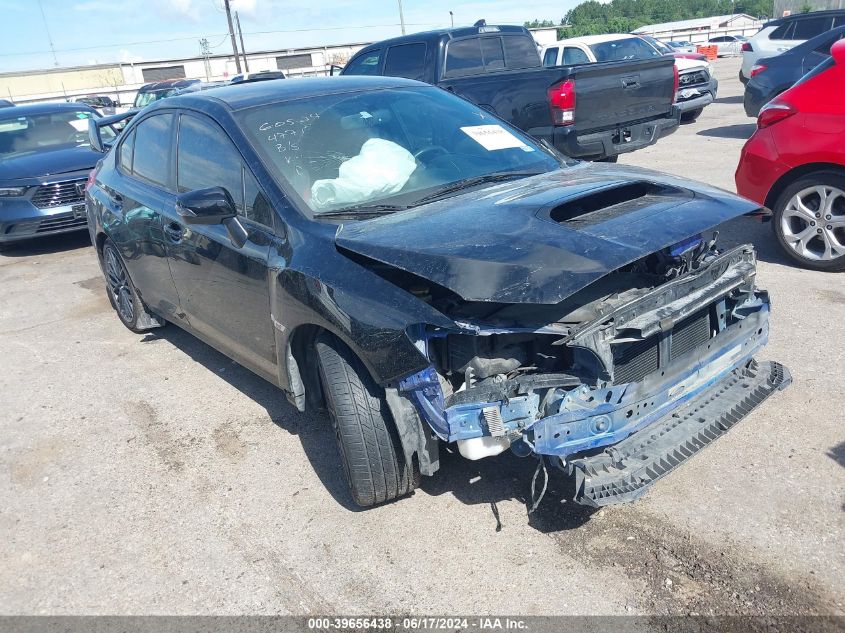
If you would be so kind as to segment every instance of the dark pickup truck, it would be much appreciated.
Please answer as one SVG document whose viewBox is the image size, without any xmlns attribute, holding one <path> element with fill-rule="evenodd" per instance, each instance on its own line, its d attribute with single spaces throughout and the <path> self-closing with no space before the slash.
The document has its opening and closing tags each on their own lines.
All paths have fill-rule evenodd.
<svg viewBox="0 0 845 633">
<path fill-rule="evenodd" d="M 404 36 L 370 45 L 357 53 L 342 71 L 342 75 L 382 75 L 414 79 L 441 87 L 481 106 L 539 139 L 546 141 L 568 156 L 594 160 L 607 159 L 648 146 L 677 129 L 681 113 L 673 104 L 677 85 L 677 75 L 672 57 L 545 68 L 541 62 L 535 42 L 529 31 L 522 26 L 479 26 L 433 31 Z"/>
</svg>

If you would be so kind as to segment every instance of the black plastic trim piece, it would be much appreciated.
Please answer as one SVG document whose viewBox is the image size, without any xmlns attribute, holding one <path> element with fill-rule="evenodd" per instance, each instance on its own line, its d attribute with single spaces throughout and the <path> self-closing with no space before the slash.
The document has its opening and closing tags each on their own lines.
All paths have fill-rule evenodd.
<svg viewBox="0 0 845 633">
<path fill-rule="evenodd" d="M 746 366 L 739 368 L 675 411 L 595 456 L 572 460 L 569 464 L 576 474 L 576 503 L 596 507 L 632 501 L 640 497 L 649 486 L 724 434 L 772 394 L 787 387 L 793 381 L 787 368 L 776 362 L 758 363 L 752 359 Z"/>
</svg>

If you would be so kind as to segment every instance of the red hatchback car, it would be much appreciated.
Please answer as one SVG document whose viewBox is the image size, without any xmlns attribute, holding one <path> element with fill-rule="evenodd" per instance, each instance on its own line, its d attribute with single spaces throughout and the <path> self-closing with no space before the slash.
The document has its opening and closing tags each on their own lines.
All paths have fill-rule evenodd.
<svg viewBox="0 0 845 633">
<path fill-rule="evenodd" d="M 773 210 L 772 224 L 778 240 L 788 254 L 804 267 L 826 271 L 845 271 L 845 39 L 832 46 L 830 59 L 818 66 L 795 85 L 763 107 L 758 117 L 757 130 L 744 146 L 736 175 L 737 192 Z"/>
</svg>

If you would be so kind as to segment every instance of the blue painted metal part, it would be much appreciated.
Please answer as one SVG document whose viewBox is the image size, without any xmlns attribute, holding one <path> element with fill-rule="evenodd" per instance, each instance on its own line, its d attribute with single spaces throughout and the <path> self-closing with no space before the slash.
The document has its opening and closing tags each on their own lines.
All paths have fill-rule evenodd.
<svg viewBox="0 0 845 633">
<path fill-rule="evenodd" d="M 411 397 L 421 415 L 441 438 L 450 442 L 489 435 L 483 414 L 485 409 L 497 407 L 505 425 L 506 436 L 522 435 L 525 441 L 536 453 L 564 458 L 577 453 L 614 444 L 661 418 L 748 361 L 766 344 L 768 337 L 768 302 L 753 299 L 745 308 L 756 311 L 759 327 L 746 328 L 740 335 L 711 338 L 713 347 L 683 370 L 667 377 L 663 383 L 654 382 L 654 388 L 645 394 L 636 383 L 593 389 L 585 385 L 574 390 L 557 389 L 557 413 L 540 418 L 541 392 L 535 392 L 495 402 L 466 403 L 445 408 L 445 398 L 435 369 L 430 367 L 401 381 L 399 389 Z"/>
</svg>

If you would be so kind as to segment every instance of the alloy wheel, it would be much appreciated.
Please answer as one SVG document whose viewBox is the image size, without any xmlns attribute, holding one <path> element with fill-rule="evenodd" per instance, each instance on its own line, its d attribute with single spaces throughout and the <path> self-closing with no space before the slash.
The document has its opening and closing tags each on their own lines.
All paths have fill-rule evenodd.
<svg viewBox="0 0 845 633">
<path fill-rule="evenodd" d="M 814 261 L 830 261 L 845 256 L 845 191 L 833 186 L 819 185 L 801 190 L 791 198 L 784 209 L 780 221 L 780 227 L 785 243 L 802 258 Z"/>
<path fill-rule="evenodd" d="M 126 323 L 133 323 L 135 312 L 134 292 L 130 284 L 124 266 L 112 248 L 107 248 L 105 253 L 106 275 L 108 287 L 116 309 L 122 320 Z"/>
</svg>

